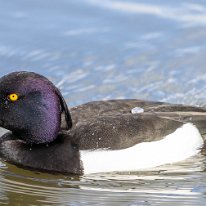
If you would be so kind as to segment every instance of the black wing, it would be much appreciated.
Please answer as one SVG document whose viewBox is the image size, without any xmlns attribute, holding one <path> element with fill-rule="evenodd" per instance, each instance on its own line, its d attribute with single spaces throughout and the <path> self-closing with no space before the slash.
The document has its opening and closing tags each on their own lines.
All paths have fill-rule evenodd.
<svg viewBox="0 0 206 206">
<path fill-rule="evenodd" d="M 138 143 L 159 140 L 165 136 L 175 131 L 179 127 L 181 127 L 184 123 L 191 122 L 197 126 L 203 136 L 206 132 L 206 109 L 198 107 L 171 104 L 159 102 L 153 102 L 138 100 L 110 100 L 108 101 L 103 101 L 91 102 L 71 109 L 71 114 L 75 127 L 70 131 L 72 136 L 80 140 L 79 141 L 80 149 L 95 149 L 100 148 L 121 149 L 130 147 Z M 140 107 L 144 109 L 144 112 L 140 114 L 132 114 L 131 111 L 135 107 Z"/>
</svg>

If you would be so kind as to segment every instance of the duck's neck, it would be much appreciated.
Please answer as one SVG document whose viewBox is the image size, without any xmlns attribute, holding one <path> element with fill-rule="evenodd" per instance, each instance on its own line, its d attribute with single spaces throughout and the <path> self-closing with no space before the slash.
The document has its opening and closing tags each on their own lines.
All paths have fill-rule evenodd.
<svg viewBox="0 0 206 206">
<path fill-rule="evenodd" d="M 2 141 L 0 141 L 0 157 L 2 157 L 9 161 L 9 162 L 14 163 L 23 167 L 27 167 L 33 169 L 41 170 L 46 171 L 63 173 L 82 174 L 83 172 L 82 166 L 81 164 L 79 151 L 77 147 L 71 141 L 67 136 L 59 136 L 57 140 L 56 140 L 47 147 L 41 144 L 39 145 L 34 145 L 31 148 L 30 145 L 26 144 L 22 141 L 17 141 L 11 133 L 8 133 L 3 136 Z"/>
</svg>

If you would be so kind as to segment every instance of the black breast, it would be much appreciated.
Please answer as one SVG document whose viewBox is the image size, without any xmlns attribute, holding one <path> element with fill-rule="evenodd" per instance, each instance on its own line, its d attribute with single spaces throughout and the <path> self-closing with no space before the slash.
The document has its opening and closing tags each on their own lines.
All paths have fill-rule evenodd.
<svg viewBox="0 0 206 206">
<path fill-rule="evenodd" d="M 5 160 L 17 165 L 23 167 L 45 171 L 78 174 L 82 174 L 82 168 L 80 160 L 80 156 L 78 148 L 72 142 L 68 136 L 59 136 L 57 140 L 52 143 L 48 145 L 33 145 L 32 147 L 26 144 L 20 140 L 16 140 L 11 133 L 8 133 L 1 138 L 0 147 L 0 154 Z"/>
</svg>

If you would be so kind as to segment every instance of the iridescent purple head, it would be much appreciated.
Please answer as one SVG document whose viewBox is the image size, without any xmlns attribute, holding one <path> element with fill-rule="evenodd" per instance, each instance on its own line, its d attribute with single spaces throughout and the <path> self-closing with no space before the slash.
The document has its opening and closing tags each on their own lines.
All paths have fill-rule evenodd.
<svg viewBox="0 0 206 206">
<path fill-rule="evenodd" d="M 14 135 L 18 138 L 23 140 L 29 144 L 33 144 L 48 143 L 53 141 L 57 137 L 60 130 L 61 124 L 61 116 L 65 116 L 66 123 L 67 125 L 67 129 L 71 128 L 72 124 L 71 117 L 68 108 L 64 99 L 59 91 L 49 80 L 42 76 L 38 74 L 31 72 L 14 72 L 0 78 L 0 126 L 12 131 Z"/>
</svg>

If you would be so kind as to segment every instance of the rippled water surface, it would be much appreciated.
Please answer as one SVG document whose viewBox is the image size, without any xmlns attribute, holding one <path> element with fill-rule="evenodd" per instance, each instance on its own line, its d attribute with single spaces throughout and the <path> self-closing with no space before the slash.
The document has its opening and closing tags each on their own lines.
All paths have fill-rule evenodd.
<svg viewBox="0 0 206 206">
<path fill-rule="evenodd" d="M 202 0 L 163 1 L 141 0 L 43 0 L 0 0 L 0 75 L 17 70 L 26 70 L 38 72 L 46 76 L 60 88 L 70 106 L 77 105 L 89 101 L 102 99 L 125 98 L 137 98 L 206 106 L 206 2 Z M 128 205 L 205 205 L 206 197 L 206 158 L 202 154 L 185 161 L 174 165 L 170 165 L 143 172 L 118 174 L 101 174 L 81 177 L 46 174 L 24 170 L 0 161 L 0 204 L 19 205 Z"/>
</svg>

